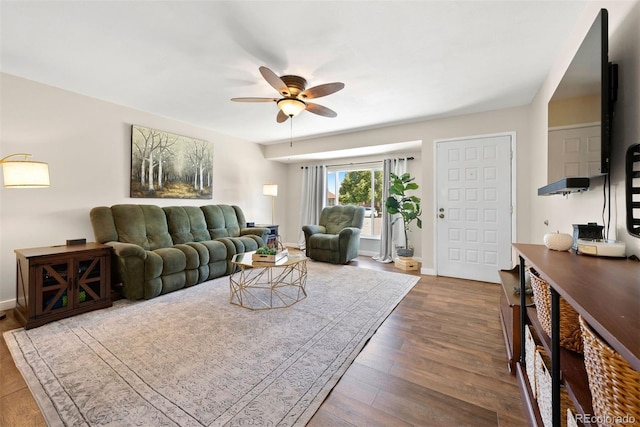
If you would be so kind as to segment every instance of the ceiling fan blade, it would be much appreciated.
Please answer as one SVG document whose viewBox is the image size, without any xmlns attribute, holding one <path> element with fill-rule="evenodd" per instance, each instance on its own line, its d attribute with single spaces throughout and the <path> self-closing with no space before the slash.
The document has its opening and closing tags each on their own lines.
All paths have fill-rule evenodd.
<svg viewBox="0 0 640 427">
<path fill-rule="evenodd" d="M 341 82 L 334 82 L 320 85 L 310 88 L 300 93 L 299 97 L 303 99 L 310 99 L 323 97 L 331 94 L 341 90 L 345 87 L 345 84 Z"/>
<path fill-rule="evenodd" d="M 278 123 L 282 123 L 286 121 L 289 117 L 289 116 L 285 114 L 282 110 L 279 110 L 279 111 L 276 118 L 277 122 Z"/>
<path fill-rule="evenodd" d="M 232 98 L 231 101 L 240 102 L 275 102 L 278 100 L 274 98 L 253 97 L 239 97 L 237 98 Z"/>
<path fill-rule="evenodd" d="M 260 66 L 259 70 L 265 80 L 283 96 L 289 96 L 289 90 L 287 86 L 282 79 L 278 76 L 271 70 L 264 66 Z"/>
<path fill-rule="evenodd" d="M 315 114 L 326 117 L 330 117 L 332 118 L 337 116 L 336 112 L 328 108 L 318 104 L 307 102 L 307 106 L 306 110 Z"/>
</svg>

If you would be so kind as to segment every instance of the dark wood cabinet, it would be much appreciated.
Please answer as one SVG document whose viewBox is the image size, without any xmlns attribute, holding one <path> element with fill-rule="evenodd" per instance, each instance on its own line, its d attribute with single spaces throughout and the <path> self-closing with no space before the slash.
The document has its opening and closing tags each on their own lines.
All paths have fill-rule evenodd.
<svg viewBox="0 0 640 427">
<path fill-rule="evenodd" d="M 549 250 L 544 245 L 513 244 L 520 261 L 519 272 L 523 272 L 525 264 L 534 267 L 549 284 L 551 292 L 551 336 L 547 335 L 538 321 L 535 308 L 528 308 L 521 313 L 520 332 L 513 331 L 513 335 L 520 335 L 520 360 L 516 364 L 516 372 L 531 424 L 542 425 L 540 413 L 532 396 L 530 382 L 524 367 L 524 324 L 529 324 L 537 333 L 545 350 L 551 359 L 552 394 L 552 425 L 560 425 L 560 419 L 566 416 L 560 409 L 560 386 L 565 388 L 577 414 L 588 415 L 593 413 L 590 391 L 583 356 L 559 346 L 559 298 L 563 297 L 610 346 L 627 360 L 633 369 L 640 370 L 640 341 L 637 336 L 640 317 L 640 263 L 630 260 L 599 257 Z"/>
<path fill-rule="evenodd" d="M 16 317 L 27 329 L 43 325 L 48 322 L 88 311 L 111 306 L 110 291 L 110 280 L 111 248 L 105 245 L 93 243 L 79 245 L 32 248 L 15 250 L 17 263 L 16 278 L 17 287 L 16 291 L 17 299 L 15 310 Z"/>
</svg>

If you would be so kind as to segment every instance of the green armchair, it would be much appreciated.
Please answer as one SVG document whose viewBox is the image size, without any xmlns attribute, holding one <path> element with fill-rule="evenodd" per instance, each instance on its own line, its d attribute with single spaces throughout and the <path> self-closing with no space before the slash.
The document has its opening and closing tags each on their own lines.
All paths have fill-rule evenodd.
<svg viewBox="0 0 640 427">
<path fill-rule="evenodd" d="M 305 235 L 306 251 L 307 257 L 317 260 L 337 264 L 345 264 L 358 256 L 360 236 L 364 220 L 365 208 L 348 205 L 340 206 L 327 207 L 322 210 L 318 225 L 304 225 L 302 228 Z"/>
</svg>

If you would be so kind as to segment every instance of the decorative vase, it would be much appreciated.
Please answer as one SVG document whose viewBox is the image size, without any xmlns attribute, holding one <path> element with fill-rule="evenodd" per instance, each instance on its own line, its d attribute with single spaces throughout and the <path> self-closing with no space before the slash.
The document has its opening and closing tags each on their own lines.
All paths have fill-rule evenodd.
<svg viewBox="0 0 640 427">
<path fill-rule="evenodd" d="M 567 251 L 572 248 L 573 244 L 573 236 L 565 233 L 555 232 L 557 233 L 546 233 L 543 240 L 546 247 L 552 250 L 561 251 Z"/>
</svg>

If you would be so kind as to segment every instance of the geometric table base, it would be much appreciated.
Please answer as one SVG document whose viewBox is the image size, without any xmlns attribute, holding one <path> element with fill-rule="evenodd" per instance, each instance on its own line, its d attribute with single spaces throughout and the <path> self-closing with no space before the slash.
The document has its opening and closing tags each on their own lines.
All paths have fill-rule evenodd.
<svg viewBox="0 0 640 427">
<path fill-rule="evenodd" d="M 230 276 L 230 303 L 253 310 L 280 308 L 288 307 L 307 297 L 305 286 L 307 275 L 306 262 L 307 258 L 303 255 L 297 259 L 290 256 L 286 263 L 279 265 L 260 263 L 246 264 L 242 262 L 234 262 L 240 269 Z"/>
</svg>

